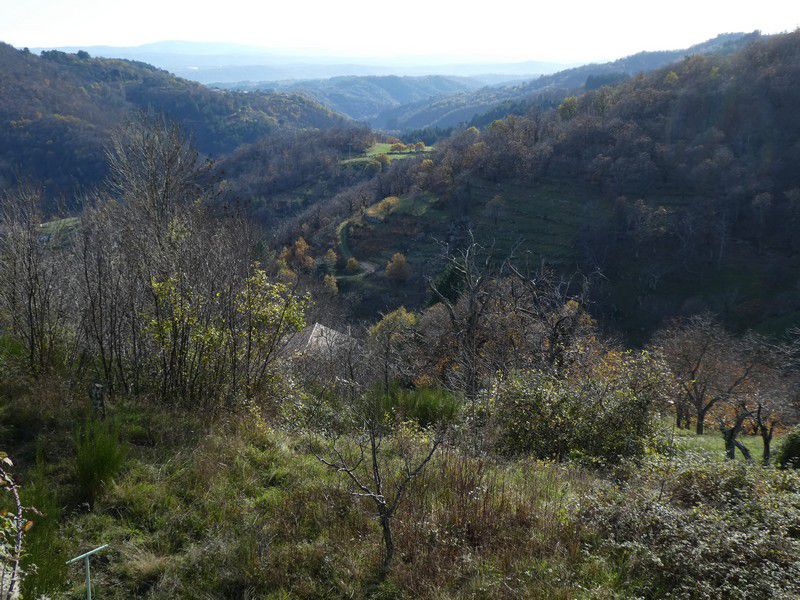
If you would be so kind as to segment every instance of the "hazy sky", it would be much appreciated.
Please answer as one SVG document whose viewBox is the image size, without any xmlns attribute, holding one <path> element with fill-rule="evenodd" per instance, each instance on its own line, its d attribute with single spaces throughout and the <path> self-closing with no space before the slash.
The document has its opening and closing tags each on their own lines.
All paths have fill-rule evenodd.
<svg viewBox="0 0 800 600">
<path fill-rule="evenodd" d="M 800 0 L 721 1 L 717 0 L 613 0 L 536 2 L 531 0 L 279 0 L 0 0 L 0 39 L 16 46 L 109 45 L 133 45 L 162 40 L 181 40 L 227 42 L 355 57 L 430 55 L 468 60 L 547 60 L 569 62 L 613 58 L 644 50 L 683 48 L 723 32 L 761 30 L 766 33 L 791 30 L 800 26 Z"/>
</svg>

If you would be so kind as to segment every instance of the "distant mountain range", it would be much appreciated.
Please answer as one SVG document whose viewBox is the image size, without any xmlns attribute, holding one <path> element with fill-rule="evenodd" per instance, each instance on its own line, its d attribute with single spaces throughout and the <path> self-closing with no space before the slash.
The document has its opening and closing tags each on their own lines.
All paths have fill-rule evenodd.
<svg viewBox="0 0 800 600">
<path fill-rule="evenodd" d="M 130 47 L 98 46 L 79 47 L 31 48 L 32 53 L 52 49 L 72 53 L 83 49 L 93 56 L 141 61 L 170 71 L 177 75 L 202 83 L 232 83 L 246 81 L 272 81 L 327 78 L 341 76 L 370 76 L 401 75 L 412 76 L 435 75 L 467 76 L 486 75 L 508 79 L 552 73 L 569 66 L 562 63 L 531 61 L 508 63 L 455 63 L 446 58 L 424 57 L 410 59 L 329 57 L 317 54 L 297 53 L 233 44 L 168 41 Z"/>
<path fill-rule="evenodd" d="M 281 91 L 305 94 L 331 109 L 376 128 L 399 133 L 428 128 L 445 129 L 474 121 L 480 126 L 510 113 L 523 112 L 538 98 L 540 103 L 553 103 L 568 95 L 610 84 L 656 69 L 691 55 L 732 52 L 759 38 L 759 33 L 725 33 L 705 42 L 681 50 L 643 52 L 606 63 L 589 64 L 535 77 L 508 74 L 456 76 L 457 67 L 447 75 L 409 76 L 384 76 L 366 75 L 282 81 L 252 81 L 253 77 L 261 73 L 261 67 L 225 67 L 215 68 L 220 74 L 247 71 L 252 75 L 249 81 L 227 82 L 221 80 L 212 84 L 217 87 L 245 91 Z M 291 72 L 297 65 L 283 65 L 278 73 Z M 545 68 L 541 63 L 524 63 L 532 68 Z"/>
</svg>

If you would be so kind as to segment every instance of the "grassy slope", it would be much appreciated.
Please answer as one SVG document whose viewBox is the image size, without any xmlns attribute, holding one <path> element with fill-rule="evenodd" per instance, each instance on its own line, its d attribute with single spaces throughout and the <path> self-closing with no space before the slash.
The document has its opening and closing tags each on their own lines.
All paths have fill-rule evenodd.
<svg viewBox="0 0 800 600">
<path fill-rule="evenodd" d="M 64 559 L 105 542 L 111 547 L 92 562 L 97 596 L 108 599 L 237 598 L 283 599 L 316 598 L 549 598 L 560 599 L 625 597 L 617 565 L 588 550 L 592 533 L 579 527 L 577 511 L 582 502 L 607 484 L 600 476 L 571 466 L 525 460 L 507 462 L 475 461 L 452 452 L 438 455 L 423 477 L 414 482 L 396 524 L 399 559 L 388 582 L 376 588 L 373 580 L 380 554 L 380 533 L 368 502 L 352 500 L 345 480 L 320 464 L 308 449 L 308 438 L 267 427 L 255 414 L 236 427 L 215 427 L 172 414 L 138 413 L 118 407 L 115 411 L 129 455 L 122 472 L 106 487 L 92 511 L 76 503 L 72 461 L 65 421 L 37 441 L 41 465 L 25 479 L 26 500 L 46 509 L 29 536 L 30 559 L 46 568 L 28 582 L 39 582 L 39 593 L 65 589 L 64 598 L 79 599 L 83 593 L 81 569 L 62 569 Z M 681 432 L 678 448 L 714 452 L 709 456 L 722 459 L 717 435 L 699 437 Z"/>
<path fill-rule="evenodd" d="M 546 184 L 531 187 L 508 183 L 497 185 L 482 181 L 475 181 L 470 184 L 469 198 L 461 205 L 449 204 L 433 196 L 406 196 L 394 201 L 383 200 L 369 208 L 364 214 L 345 221 L 339 228 L 340 251 L 344 257 L 355 256 L 359 261 L 381 266 L 374 274 L 360 277 L 358 281 L 362 292 L 379 294 L 387 285 L 382 268 L 396 251 L 404 253 L 417 280 L 426 276 L 436 276 L 442 267 L 442 243 L 462 239 L 470 230 L 487 245 L 494 245 L 498 257 L 513 251 L 522 260 L 536 266 L 543 260 L 570 268 L 576 261 L 577 239 L 581 231 L 592 219 L 607 218 L 608 207 L 589 191 Z M 486 204 L 499 193 L 504 203 L 499 211 L 487 210 Z"/>
<path fill-rule="evenodd" d="M 574 533 L 574 509 L 564 510 L 573 494 L 592 487 L 589 477 L 554 465 L 523 462 L 517 465 L 480 467 L 454 455 L 438 455 L 424 477 L 415 481 L 395 530 L 401 556 L 389 581 L 376 588 L 374 578 L 380 554 L 380 532 L 368 502 L 353 501 L 345 481 L 314 458 L 303 437 L 272 430 L 257 418 L 246 420 L 247 425 L 200 433 L 206 426 L 172 417 L 117 412 L 129 455 L 122 472 L 105 489 L 92 511 L 75 503 L 72 456 L 59 445 L 66 440 L 50 438 L 44 449 L 37 504 L 51 507 L 66 506 L 47 529 L 38 523 L 28 538 L 32 562 L 49 566 L 51 571 L 28 579 L 38 592 L 64 591 L 63 598 L 82 598 L 82 569 L 57 569 L 64 559 L 106 542 L 111 547 L 93 560 L 93 579 L 98 597 L 109 599 L 236 598 L 512 598 L 505 574 L 515 572 L 514 589 L 531 598 L 576 598 L 582 585 L 598 574 L 583 572 L 579 542 Z M 481 486 L 499 505 L 472 504 L 473 484 Z M 563 580 L 552 573 L 572 573 Z M 479 477 L 471 484 L 462 478 Z"/>
</svg>

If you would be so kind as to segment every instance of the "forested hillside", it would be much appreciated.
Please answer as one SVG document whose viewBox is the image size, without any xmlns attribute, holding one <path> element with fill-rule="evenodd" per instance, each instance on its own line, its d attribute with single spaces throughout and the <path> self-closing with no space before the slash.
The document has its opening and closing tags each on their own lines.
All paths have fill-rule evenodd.
<svg viewBox="0 0 800 600">
<path fill-rule="evenodd" d="M 405 252 L 416 275 L 404 292 L 387 285 L 381 302 L 402 302 L 403 292 L 421 300 L 426 276 L 436 275 L 436 240 L 457 244 L 473 229 L 512 248 L 518 241 L 537 258 L 587 270 L 599 270 L 609 284 L 599 300 L 611 322 L 641 336 L 668 315 L 705 307 L 714 309 L 735 325 L 760 323 L 765 329 L 779 331 L 800 315 L 800 298 L 797 293 L 798 251 L 796 235 L 800 206 L 799 138 L 800 124 L 795 106 L 800 102 L 800 34 L 794 33 L 756 41 L 734 54 L 692 56 L 655 72 L 568 98 L 552 109 L 533 108 L 528 114 L 497 120 L 481 131 L 473 127 L 439 143 L 433 158 L 398 167 L 375 188 L 372 213 L 345 215 L 346 225 L 321 231 L 322 239 L 347 235 L 347 248 L 360 260 L 381 264 L 397 251 Z M 406 198 L 398 204 L 376 204 L 389 194 Z"/>
<path fill-rule="evenodd" d="M 536 97 L 542 94 L 549 96 L 563 96 L 613 83 L 641 73 L 653 70 L 695 54 L 726 53 L 740 48 L 759 37 L 758 33 L 749 34 L 733 33 L 723 35 L 688 48 L 674 51 L 643 52 L 607 63 L 586 65 L 537 78 L 525 83 L 506 86 L 485 87 L 475 91 L 456 94 L 386 110 L 372 121 L 372 126 L 392 130 L 423 129 L 427 127 L 447 128 L 470 122 L 473 118 L 477 118 L 479 123 L 486 120 L 479 117 L 487 112 L 497 118 L 516 112 L 521 112 L 542 100 Z"/>
<path fill-rule="evenodd" d="M 639 55 L 604 71 L 576 71 L 551 80 L 554 87 L 449 134 L 442 130 L 396 138 L 339 116 L 306 97 L 269 92 L 226 92 L 204 88 L 143 64 L 56 52 L 37 56 L 0 45 L 0 600 L 207 600 L 550 600 L 671 599 L 782 600 L 800 597 L 800 86 L 800 30 L 756 39 L 725 35 L 691 57 Z M 51 196 L 63 192 L 70 205 L 60 215 Z"/>
<path fill-rule="evenodd" d="M 77 189 L 97 184 L 105 175 L 104 146 L 112 129 L 119 126 L 136 111 L 152 111 L 180 124 L 191 136 L 200 151 L 209 155 L 219 155 L 283 127 L 303 127 L 326 128 L 343 124 L 346 119 L 302 96 L 279 93 L 244 94 L 218 91 L 173 76 L 143 63 L 93 58 L 86 53 L 68 54 L 56 51 L 45 52 L 41 57 L 5 44 L 0 44 L 0 121 L 4 130 L 0 142 L 0 181 L 9 186 L 19 179 L 43 184 L 49 196 L 72 195 Z"/>
</svg>

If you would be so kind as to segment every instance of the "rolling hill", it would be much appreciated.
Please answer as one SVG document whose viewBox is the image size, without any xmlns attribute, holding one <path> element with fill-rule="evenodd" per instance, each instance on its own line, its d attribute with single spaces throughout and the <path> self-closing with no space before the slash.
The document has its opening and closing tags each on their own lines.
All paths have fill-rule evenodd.
<svg viewBox="0 0 800 600">
<path fill-rule="evenodd" d="M 382 181 L 365 207 L 342 215 L 338 228 L 321 232 L 321 244 L 335 239 L 344 255 L 365 264 L 358 276 L 343 275 L 341 290 L 358 294 L 364 314 L 426 302 L 425 279 L 442 274 L 442 243 L 451 249 L 464 243 L 471 232 L 503 253 L 516 246 L 534 265 L 544 261 L 566 272 L 599 270 L 603 275 L 595 289 L 596 313 L 634 339 L 643 339 L 667 317 L 709 309 L 722 316 L 733 328 L 756 327 L 765 332 L 777 332 L 800 322 L 800 247 L 796 233 L 800 223 L 800 122 L 796 108 L 800 102 L 800 32 L 760 38 L 735 52 L 696 55 L 643 75 L 570 98 L 555 109 L 497 120 L 481 131 L 472 127 L 437 144 L 435 153 L 399 169 L 393 179 Z M 381 271 L 393 252 L 405 253 L 414 276 L 402 287 L 390 284 Z"/>
<path fill-rule="evenodd" d="M 57 51 L 44 52 L 41 56 L 4 44 L 0 44 L 0 147 L 0 187 L 22 180 L 43 184 L 48 196 L 71 195 L 76 189 L 97 183 L 105 174 L 104 147 L 110 132 L 137 111 L 153 111 L 182 125 L 202 153 L 214 156 L 229 152 L 244 143 L 252 142 L 264 135 L 282 128 L 328 128 L 344 124 L 347 120 L 312 100 L 295 94 L 261 92 L 248 94 L 215 90 L 177 77 L 144 63 L 93 58 L 84 52 L 69 54 Z"/>
<path fill-rule="evenodd" d="M 531 103 L 538 94 L 558 92 L 561 96 L 620 80 L 659 68 L 691 55 L 732 52 L 759 38 L 759 33 L 739 33 L 723 34 L 700 44 L 684 49 L 672 51 L 642 52 L 607 63 L 586 65 L 543 76 L 520 84 L 492 86 L 417 102 L 387 109 L 370 122 L 373 126 L 381 129 L 398 131 L 430 127 L 447 128 L 470 122 L 474 118 L 484 113 L 492 113 L 492 118 L 499 118 Z"/>
<path fill-rule="evenodd" d="M 305 94 L 331 109 L 346 115 L 356 120 L 370 122 L 382 112 L 400 106 L 427 100 L 436 97 L 474 90 L 482 86 L 480 82 L 473 78 L 429 75 L 417 77 L 381 76 L 354 76 L 293 82 L 274 82 L 227 84 L 218 84 L 222 88 L 249 91 L 263 90 Z"/>
</svg>

